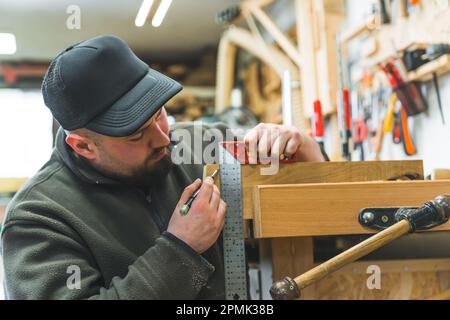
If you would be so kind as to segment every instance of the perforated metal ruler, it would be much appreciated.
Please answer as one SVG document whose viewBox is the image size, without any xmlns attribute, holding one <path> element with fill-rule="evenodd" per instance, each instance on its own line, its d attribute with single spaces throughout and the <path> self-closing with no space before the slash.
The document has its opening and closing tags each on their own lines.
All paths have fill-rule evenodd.
<svg viewBox="0 0 450 320">
<path fill-rule="evenodd" d="M 225 276 L 225 292 L 227 300 L 247 300 L 247 294 L 246 260 L 245 251 L 245 243 L 243 229 L 242 193 L 241 174 L 241 163 L 236 159 L 227 151 L 221 146 L 220 151 L 221 166 L 220 167 L 221 189 L 221 195 L 223 199 L 228 205 L 223 231 L 224 260 Z"/>
</svg>

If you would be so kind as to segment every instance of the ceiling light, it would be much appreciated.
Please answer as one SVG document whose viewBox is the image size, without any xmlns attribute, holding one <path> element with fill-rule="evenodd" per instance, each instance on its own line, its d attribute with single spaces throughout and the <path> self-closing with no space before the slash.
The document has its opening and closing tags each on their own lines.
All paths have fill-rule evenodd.
<svg viewBox="0 0 450 320">
<path fill-rule="evenodd" d="M 0 33 L 0 54 L 14 54 L 16 51 L 16 40 L 14 35 L 10 33 Z"/>
<path fill-rule="evenodd" d="M 135 20 L 135 24 L 137 27 L 141 27 L 144 25 L 151 8 L 154 0 L 143 0 L 143 1 L 137 15 Z"/>
<path fill-rule="evenodd" d="M 172 0 L 162 0 L 156 12 L 154 18 L 153 16 L 152 25 L 155 27 L 159 27 L 161 24 L 172 2 Z"/>
</svg>

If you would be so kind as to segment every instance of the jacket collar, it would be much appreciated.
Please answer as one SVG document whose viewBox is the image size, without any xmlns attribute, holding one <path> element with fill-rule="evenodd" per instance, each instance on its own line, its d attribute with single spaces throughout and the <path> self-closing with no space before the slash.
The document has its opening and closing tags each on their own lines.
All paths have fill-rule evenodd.
<svg viewBox="0 0 450 320">
<path fill-rule="evenodd" d="M 103 175 L 98 171 L 91 166 L 87 161 L 77 156 L 70 147 L 65 141 L 66 135 L 63 129 L 60 127 L 56 135 L 55 144 L 55 150 L 58 155 L 62 160 L 70 169 L 75 175 L 84 181 L 92 184 L 115 185 L 122 184 L 118 181 L 110 178 Z"/>
</svg>

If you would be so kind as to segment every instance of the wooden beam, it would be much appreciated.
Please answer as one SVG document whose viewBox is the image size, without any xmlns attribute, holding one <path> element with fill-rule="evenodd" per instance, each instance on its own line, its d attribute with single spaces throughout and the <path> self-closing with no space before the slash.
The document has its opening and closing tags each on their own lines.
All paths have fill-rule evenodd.
<svg viewBox="0 0 450 320">
<path fill-rule="evenodd" d="M 255 187 L 255 210 L 254 229 L 255 237 L 260 238 L 337 235 L 364 234 L 374 233 L 374 231 L 362 227 L 359 223 L 357 217 L 361 209 L 373 207 L 419 207 L 425 202 L 433 199 L 438 195 L 450 193 L 450 179 L 440 181 L 403 181 L 344 183 L 284 185 L 261 185 Z M 450 223 L 433 229 L 435 231 L 450 230 Z"/>
<path fill-rule="evenodd" d="M 238 27 L 230 27 L 223 35 L 219 46 L 216 88 L 216 104 L 215 109 L 216 113 L 220 113 L 227 107 L 229 107 L 230 103 L 231 90 L 233 86 L 233 73 L 235 61 L 235 53 L 238 48 L 245 50 L 275 70 L 281 79 L 284 71 L 288 70 L 291 74 L 292 82 L 300 80 L 299 70 L 295 64 L 282 52 L 273 46 L 270 46 L 263 43 L 248 31 Z M 307 128 L 309 125 L 304 116 L 303 109 L 300 99 L 301 94 L 299 88 L 292 88 L 292 110 L 294 125 L 299 128 Z"/>
<path fill-rule="evenodd" d="M 311 117 L 313 108 L 314 101 L 319 99 L 319 91 L 317 66 L 316 51 L 318 48 L 318 41 L 316 31 L 317 25 L 313 11 L 315 0 L 296 0 L 296 9 L 297 31 L 298 43 L 299 49 L 302 59 L 301 80 L 303 100 L 303 106 L 305 115 Z"/>
<path fill-rule="evenodd" d="M 256 17 L 259 22 L 263 25 L 269 34 L 273 37 L 276 42 L 286 53 L 300 69 L 302 64 L 300 54 L 298 50 L 279 29 L 276 25 L 260 7 L 251 2 L 245 4 L 248 11 Z"/>
<path fill-rule="evenodd" d="M 281 279 L 286 276 L 293 278 L 299 274 L 311 269 L 314 267 L 313 245 L 313 241 L 312 237 L 300 237 L 298 238 L 277 238 L 271 239 L 272 251 L 272 267 L 273 279 Z M 309 287 L 304 289 L 300 298 L 307 300 L 314 299 L 314 284 Z"/>
<path fill-rule="evenodd" d="M 236 52 L 237 48 L 228 37 L 224 36 L 219 43 L 217 63 L 216 86 L 216 101 L 215 103 L 216 113 L 222 112 L 225 108 L 230 106 L 231 102 L 231 93 L 234 83 L 234 72 L 236 57 Z"/>
</svg>

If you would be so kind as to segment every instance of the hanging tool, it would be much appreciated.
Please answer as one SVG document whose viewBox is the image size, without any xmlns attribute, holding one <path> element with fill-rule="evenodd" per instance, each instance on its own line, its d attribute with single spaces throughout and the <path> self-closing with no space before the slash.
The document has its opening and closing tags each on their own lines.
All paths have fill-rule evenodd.
<svg viewBox="0 0 450 320">
<path fill-rule="evenodd" d="M 450 54 L 450 45 L 446 44 L 436 44 L 428 47 L 424 56 L 423 57 L 424 59 L 428 59 L 430 61 L 436 60 L 445 54 Z M 439 86 L 437 73 L 435 72 L 432 74 L 432 78 L 436 93 L 438 105 L 442 121 L 445 126 L 445 118 L 441 99 Z"/>
<path fill-rule="evenodd" d="M 408 0 L 397 0 L 399 5 L 399 16 L 402 18 L 407 18 L 408 16 Z"/>
<path fill-rule="evenodd" d="M 409 130 L 407 113 L 401 104 L 396 103 L 394 104 L 398 106 L 397 110 L 394 110 L 394 120 L 392 131 L 392 135 L 394 144 L 402 144 L 406 155 L 411 156 L 417 153 L 417 149 L 411 137 Z"/>
<path fill-rule="evenodd" d="M 428 47 L 424 56 L 424 59 L 427 59 L 431 61 L 434 60 L 438 59 L 440 57 L 445 54 L 450 54 L 450 45 L 446 44 L 436 44 Z M 438 105 L 440 112 L 443 124 L 445 125 L 445 118 L 441 99 L 439 86 L 438 79 L 436 72 L 435 71 L 432 75 L 433 79 L 433 83 L 435 88 L 436 93 L 438 102 Z"/>
<path fill-rule="evenodd" d="M 342 151 L 342 158 L 346 160 L 351 160 L 350 146 L 351 132 L 351 113 L 350 96 L 350 92 L 344 82 L 343 65 L 343 61 L 342 57 L 340 36 L 338 35 L 336 38 L 336 48 L 337 56 L 339 88 L 337 97 L 338 115 L 339 128 L 340 132 Z"/>
<path fill-rule="evenodd" d="M 409 116 L 415 115 L 426 111 L 428 107 L 420 89 L 420 82 L 404 82 L 402 75 L 398 68 L 395 65 L 391 59 L 383 65 L 381 67 L 388 79 L 391 86 L 397 94 L 397 98 L 400 100 L 405 110 Z"/>
<path fill-rule="evenodd" d="M 413 51 L 409 51 L 405 52 L 403 59 L 405 63 L 406 67 L 408 71 L 413 71 L 417 69 L 423 65 L 427 63 L 437 59 L 446 54 L 450 54 L 450 45 L 446 44 L 436 44 L 429 46 L 425 49 L 418 49 Z M 436 92 L 438 105 L 442 121 L 445 126 L 445 119 L 440 93 L 437 73 L 435 71 L 432 75 L 432 79 L 434 87 Z"/>
<path fill-rule="evenodd" d="M 427 51 L 428 50 L 420 48 L 422 49 L 411 50 L 405 51 L 403 55 L 403 60 L 407 71 L 413 71 L 417 69 L 423 65 L 431 61 L 430 60 L 430 59 L 424 57 Z"/>
<path fill-rule="evenodd" d="M 315 102 L 314 100 L 314 115 L 312 123 L 313 131 L 313 135 L 316 141 L 321 147 L 323 150 L 324 146 L 324 124 L 323 120 L 322 109 L 320 100 L 316 100 Z"/>
<path fill-rule="evenodd" d="M 395 109 L 396 97 L 395 93 L 392 93 L 389 99 L 389 102 L 387 111 L 385 116 L 381 121 L 376 142 L 374 160 L 379 161 L 380 159 L 380 155 L 382 150 L 385 133 L 388 133 L 392 131 L 394 114 Z"/>
<path fill-rule="evenodd" d="M 294 279 L 287 277 L 280 281 L 275 282 L 270 289 L 270 293 L 273 299 L 278 300 L 290 300 L 299 298 L 301 294 L 301 290 L 311 285 L 348 264 L 401 237 L 409 233 L 430 229 L 443 224 L 449 220 L 450 216 L 450 195 L 443 195 L 437 197 L 433 200 L 426 203 L 421 207 L 416 209 L 412 208 L 401 208 L 395 214 L 395 219 L 396 223 L 346 251 L 299 276 Z"/>
<path fill-rule="evenodd" d="M 395 144 L 399 144 L 402 142 L 401 131 L 401 118 L 400 111 L 399 111 L 395 113 L 394 114 L 394 120 L 392 133 L 393 143 Z"/>
<path fill-rule="evenodd" d="M 414 144 L 410 135 L 409 129 L 408 126 L 408 117 L 404 109 L 402 108 L 400 112 L 400 129 L 401 139 L 406 155 L 411 156 L 417 153 L 417 149 Z"/>
<path fill-rule="evenodd" d="M 360 155 L 360 161 L 365 161 L 364 143 L 367 138 L 368 134 L 368 131 L 366 123 L 364 118 L 361 118 L 356 121 L 354 125 L 354 131 L 353 136 L 354 148 L 355 150 L 359 149 Z"/>
<path fill-rule="evenodd" d="M 392 131 L 393 130 L 394 118 L 396 102 L 397 102 L 397 97 L 395 93 L 392 93 L 392 94 L 390 98 L 387 112 L 383 125 L 383 131 L 384 133 L 388 133 Z"/>
<path fill-rule="evenodd" d="M 379 6 L 381 23 L 384 24 L 388 24 L 390 23 L 390 19 L 389 14 L 388 14 L 385 0 L 379 0 Z"/>
<path fill-rule="evenodd" d="M 437 98 L 438 104 L 439 109 L 442 121 L 442 122 L 444 125 L 446 124 L 443 109 L 440 93 L 439 85 L 438 80 L 437 74 L 434 72 L 432 75 Z"/>
</svg>

